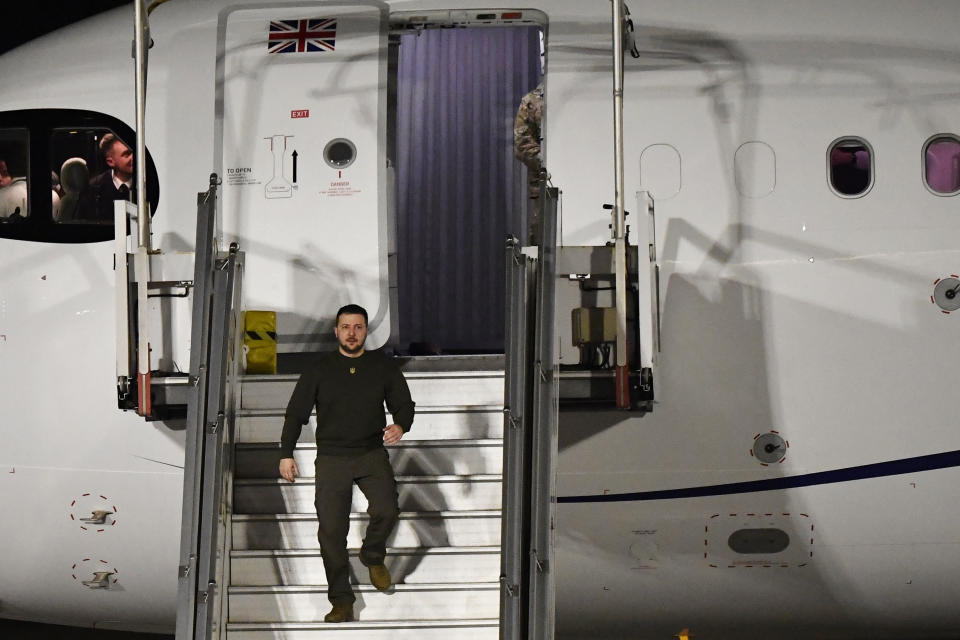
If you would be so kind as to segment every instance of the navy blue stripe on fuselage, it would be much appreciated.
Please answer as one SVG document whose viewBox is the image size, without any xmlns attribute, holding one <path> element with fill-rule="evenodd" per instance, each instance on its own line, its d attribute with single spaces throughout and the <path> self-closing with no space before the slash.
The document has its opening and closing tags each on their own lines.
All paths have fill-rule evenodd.
<svg viewBox="0 0 960 640">
<path fill-rule="evenodd" d="M 560 503 L 584 503 L 663 500 L 716 496 L 780 490 L 898 475 L 960 466 L 960 450 L 942 453 L 828 471 L 751 481 L 695 487 L 640 492 L 576 496 L 561 496 L 556 499 Z"/>
</svg>

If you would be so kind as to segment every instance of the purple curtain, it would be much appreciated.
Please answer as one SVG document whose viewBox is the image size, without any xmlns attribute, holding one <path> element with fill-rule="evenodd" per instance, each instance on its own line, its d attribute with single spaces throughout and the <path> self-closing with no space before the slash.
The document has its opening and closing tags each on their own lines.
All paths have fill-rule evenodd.
<svg viewBox="0 0 960 640">
<path fill-rule="evenodd" d="M 513 125 L 520 99 L 540 81 L 539 32 L 537 26 L 431 30 L 403 36 L 399 47 L 396 156 L 397 200 L 397 247 L 400 347 L 406 349 L 410 342 L 427 342 L 449 353 L 504 351 L 504 241 L 508 233 L 525 238 L 526 169 L 513 155 Z"/>
</svg>

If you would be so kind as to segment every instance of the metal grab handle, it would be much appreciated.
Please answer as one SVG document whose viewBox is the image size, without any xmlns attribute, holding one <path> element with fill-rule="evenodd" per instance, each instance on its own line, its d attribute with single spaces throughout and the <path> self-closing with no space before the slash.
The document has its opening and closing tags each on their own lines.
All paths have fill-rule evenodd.
<svg viewBox="0 0 960 640">
<path fill-rule="evenodd" d="M 80 582 L 85 586 L 92 589 L 104 589 L 109 588 L 109 581 L 111 576 L 116 575 L 110 571 L 102 571 L 98 572 L 95 572 L 93 579 Z"/>
<path fill-rule="evenodd" d="M 81 522 L 89 524 L 105 524 L 107 516 L 111 514 L 112 512 L 108 510 L 96 510 L 92 512 L 90 517 L 85 518 L 81 518 Z"/>
</svg>

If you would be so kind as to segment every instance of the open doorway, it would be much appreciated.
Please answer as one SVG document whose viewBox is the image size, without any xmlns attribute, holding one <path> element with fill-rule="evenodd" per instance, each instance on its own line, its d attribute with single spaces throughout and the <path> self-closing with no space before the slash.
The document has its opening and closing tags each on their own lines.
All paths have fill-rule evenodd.
<svg viewBox="0 0 960 640">
<path fill-rule="evenodd" d="M 504 242 L 508 234 L 525 239 L 529 204 L 527 169 L 514 154 L 514 124 L 521 99 L 541 82 L 543 71 L 543 23 L 516 12 L 496 12 L 414 24 L 409 20 L 391 20 L 389 157 L 395 179 L 394 208 L 396 224 L 396 247 L 391 266 L 396 276 L 397 349 L 403 354 L 420 355 L 504 353 Z"/>
</svg>

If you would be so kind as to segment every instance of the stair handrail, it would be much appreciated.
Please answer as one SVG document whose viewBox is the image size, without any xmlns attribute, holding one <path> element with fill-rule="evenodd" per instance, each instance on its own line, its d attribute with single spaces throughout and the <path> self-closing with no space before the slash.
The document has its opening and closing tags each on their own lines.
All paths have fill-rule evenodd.
<svg viewBox="0 0 960 640">
<path fill-rule="evenodd" d="M 514 236 L 507 236 L 505 258 L 506 289 L 505 374 L 501 522 L 500 623 L 500 640 L 519 640 L 524 637 L 527 623 L 527 599 L 525 595 L 528 582 L 525 564 L 529 535 L 529 493 L 526 469 L 529 465 L 529 417 L 532 413 L 532 397 L 527 391 L 528 383 L 526 374 L 532 354 L 532 345 L 528 339 L 535 263 L 531 257 L 523 253 L 520 241 Z"/>
<path fill-rule="evenodd" d="M 558 431 L 559 393 L 554 350 L 555 340 L 555 311 L 557 232 L 557 209 L 560 193 L 556 187 L 546 187 L 546 175 L 542 175 L 540 203 L 540 231 L 536 285 L 536 304 L 534 354 L 530 367 L 533 397 L 531 458 L 531 518 L 529 570 L 531 587 L 527 638 L 531 640 L 550 640 L 554 639 L 555 603 L 554 530 L 556 499 L 556 477 L 558 450 Z"/>
<path fill-rule="evenodd" d="M 218 176 L 212 173 L 208 190 L 198 195 L 198 207 L 191 338 L 190 391 L 188 403 L 177 607 L 176 640 L 209 640 L 222 636 L 222 610 L 225 606 L 224 590 L 229 580 L 229 564 L 226 559 L 230 543 L 229 503 L 231 495 L 233 429 L 240 356 L 240 297 L 244 256 L 233 243 L 227 252 L 217 251 L 215 234 Z"/>
<path fill-rule="evenodd" d="M 537 245 L 528 252 L 520 248 L 516 238 L 507 238 L 507 302 L 503 493 L 501 536 L 501 597 L 500 636 L 502 640 L 546 640 L 554 638 L 555 600 L 554 544 L 553 525 L 555 521 L 558 401 L 558 378 L 555 374 L 554 345 L 558 189 L 548 185 L 547 171 L 541 169 Z"/>
</svg>

